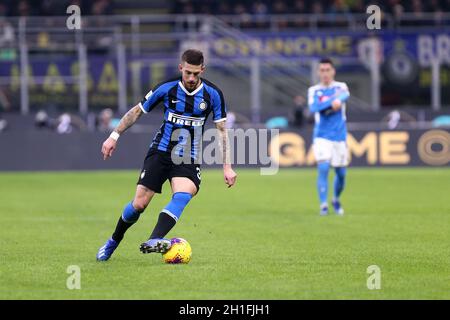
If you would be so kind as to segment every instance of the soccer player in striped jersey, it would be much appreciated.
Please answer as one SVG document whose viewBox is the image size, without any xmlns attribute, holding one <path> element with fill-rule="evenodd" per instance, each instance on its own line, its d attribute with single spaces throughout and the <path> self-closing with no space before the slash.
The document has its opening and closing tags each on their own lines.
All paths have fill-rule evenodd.
<svg viewBox="0 0 450 320">
<path fill-rule="evenodd" d="M 165 253 L 170 247 L 170 240 L 163 238 L 174 226 L 179 219 L 184 209 L 192 198 L 199 190 L 201 179 L 200 165 L 197 160 L 199 155 L 204 124 L 211 112 L 219 133 L 223 160 L 223 171 L 225 183 L 230 187 L 235 184 L 237 175 L 232 169 L 229 159 L 229 144 L 225 126 L 226 114 L 226 107 L 222 91 L 212 83 L 201 77 L 205 69 L 203 55 L 201 51 L 190 49 L 183 53 L 179 67 L 181 77 L 161 83 L 152 89 L 140 103 L 128 111 L 123 117 L 108 139 L 103 143 L 102 150 L 105 159 L 111 156 L 116 147 L 119 136 L 135 123 L 142 114 L 150 112 L 161 102 L 164 106 L 164 119 L 150 146 L 140 174 L 134 199 L 126 205 L 119 219 L 115 230 L 111 237 L 99 250 L 97 254 L 97 260 L 102 261 L 108 260 L 123 238 L 125 233 L 139 218 L 149 204 L 155 193 L 161 193 L 161 189 L 166 180 L 170 180 L 172 195 L 171 200 L 159 215 L 157 223 L 152 232 L 148 241 L 141 244 L 140 249 L 142 253 L 158 252 Z"/>
<path fill-rule="evenodd" d="M 330 59 L 322 59 L 319 64 L 318 72 L 320 83 L 309 88 L 308 91 L 308 102 L 310 110 L 315 114 L 315 125 L 313 137 L 313 151 L 317 162 L 318 174 L 317 185 L 320 203 L 320 215 L 328 215 L 328 177 L 330 166 L 334 168 L 335 173 L 334 184 L 334 192 L 332 203 L 335 213 L 339 215 L 344 215 L 344 210 L 339 198 L 344 188 L 346 173 L 346 168 L 348 164 L 348 152 L 346 142 L 347 133 L 346 122 L 346 101 L 350 95 L 347 85 L 343 82 L 334 81 L 335 73 L 335 69 L 333 63 Z"/>
</svg>

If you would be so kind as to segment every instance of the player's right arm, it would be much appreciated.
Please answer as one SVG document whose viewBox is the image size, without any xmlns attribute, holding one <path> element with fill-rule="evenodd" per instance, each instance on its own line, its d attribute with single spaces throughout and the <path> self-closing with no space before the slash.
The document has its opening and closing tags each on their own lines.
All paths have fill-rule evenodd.
<svg viewBox="0 0 450 320">
<path fill-rule="evenodd" d="M 114 150 L 116 149 L 118 137 L 136 122 L 143 113 L 140 105 L 138 104 L 129 110 L 122 118 L 117 126 L 111 134 L 105 141 L 102 146 L 102 152 L 105 161 L 109 157 L 111 157 Z"/>
<path fill-rule="evenodd" d="M 338 90 L 335 94 L 324 101 L 320 102 L 317 95 L 315 93 L 314 87 L 308 88 L 308 102 L 309 108 L 312 113 L 325 111 L 328 113 L 339 110 L 344 102 L 348 99 L 350 95 L 346 84 L 345 87 L 340 90 Z"/>
<path fill-rule="evenodd" d="M 164 97 L 165 93 L 164 89 L 159 85 L 154 88 L 156 89 L 150 91 L 144 98 L 141 102 L 129 110 L 122 118 L 117 126 L 111 134 L 109 138 L 103 143 L 102 150 L 103 155 L 105 160 L 109 157 L 111 157 L 113 152 L 116 149 L 118 137 L 123 133 L 136 122 L 143 113 L 148 113 L 160 103 Z"/>
<path fill-rule="evenodd" d="M 319 101 L 318 97 L 315 93 L 314 87 L 310 87 L 308 90 L 308 103 L 310 111 L 313 113 L 322 111 L 330 107 L 333 100 L 334 99 L 328 99 L 322 102 Z"/>
<path fill-rule="evenodd" d="M 236 183 L 237 175 L 233 169 L 232 169 L 230 153 L 230 144 L 227 130 L 226 126 L 226 122 L 227 110 L 223 94 L 221 90 L 215 87 L 215 90 L 211 92 L 211 97 L 213 116 L 214 121 L 219 134 L 219 145 L 221 148 L 223 168 L 224 180 L 226 184 L 229 188 L 233 186 Z"/>
</svg>

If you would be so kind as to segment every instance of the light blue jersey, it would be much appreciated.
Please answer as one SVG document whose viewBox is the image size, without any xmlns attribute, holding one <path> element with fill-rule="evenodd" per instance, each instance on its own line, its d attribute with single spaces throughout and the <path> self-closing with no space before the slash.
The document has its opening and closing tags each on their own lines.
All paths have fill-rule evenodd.
<svg viewBox="0 0 450 320">
<path fill-rule="evenodd" d="M 308 104 L 311 112 L 315 113 L 315 119 L 314 138 L 322 138 L 333 141 L 346 141 L 347 130 L 346 125 L 346 106 L 345 101 L 349 98 L 350 94 L 347 85 L 343 82 L 333 81 L 328 87 L 321 84 L 313 86 L 308 89 Z M 340 110 L 336 112 L 331 111 L 331 102 L 336 99 L 341 100 L 342 106 Z"/>
</svg>

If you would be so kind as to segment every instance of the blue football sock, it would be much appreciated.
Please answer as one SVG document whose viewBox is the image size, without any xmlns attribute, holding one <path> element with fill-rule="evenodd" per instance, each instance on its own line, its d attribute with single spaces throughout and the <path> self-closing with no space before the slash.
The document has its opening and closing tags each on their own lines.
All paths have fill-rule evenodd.
<svg viewBox="0 0 450 320">
<path fill-rule="evenodd" d="M 328 176 L 330 165 L 330 164 L 327 160 L 326 162 L 322 162 L 318 163 L 318 176 L 317 185 L 320 202 L 320 204 L 322 204 L 327 203 L 328 189 Z"/>
<path fill-rule="evenodd" d="M 133 207 L 132 202 L 129 202 L 125 207 L 121 216 L 118 221 L 114 232 L 112 236 L 112 239 L 119 243 L 123 238 L 126 231 L 139 219 L 140 215 L 141 212 L 139 212 Z"/>
<path fill-rule="evenodd" d="M 178 192 L 173 194 L 171 202 L 162 210 L 162 212 L 167 214 L 172 217 L 175 221 L 178 221 L 184 209 L 190 200 L 191 200 L 192 196 L 190 193 L 184 192 Z"/>
<path fill-rule="evenodd" d="M 173 228 L 180 217 L 184 209 L 189 202 L 192 198 L 192 195 L 190 193 L 182 192 L 178 192 L 173 194 L 172 199 L 168 205 L 164 208 L 160 214 L 156 225 L 149 239 L 161 238 L 165 237 L 169 232 Z"/>
<path fill-rule="evenodd" d="M 336 167 L 335 169 L 334 188 L 334 199 L 338 199 L 342 192 L 344 188 L 345 184 L 346 168 L 344 167 Z"/>
<path fill-rule="evenodd" d="M 141 212 L 139 212 L 133 207 L 132 202 L 131 202 L 127 204 L 127 205 L 124 209 L 122 214 L 122 218 L 125 222 L 132 223 L 136 222 L 139 219 L 140 215 Z"/>
</svg>

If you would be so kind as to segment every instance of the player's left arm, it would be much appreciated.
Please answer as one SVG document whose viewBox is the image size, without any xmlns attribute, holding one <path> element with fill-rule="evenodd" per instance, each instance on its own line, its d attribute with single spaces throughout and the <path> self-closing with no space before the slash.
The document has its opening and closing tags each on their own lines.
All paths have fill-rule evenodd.
<svg viewBox="0 0 450 320">
<path fill-rule="evenodd" d="M 223 164 L 224 179 L 228 187 L 232 187 L 236 183 L 237 175 L 232 168 L 231 164 L 230 151 L 230 147 L 227 130 L 226 125 L 226 121 L 216 122 L 216 127 L 219 133 L 219 144 L 221 148 Z"/>
<path fill-rule="evenodd" d="M 336 93 L 336 97 L 332 102 L 331 106 L 333 111 L 337 111 L 341 109 L 343 103 L 350 97 L 350 93 L 348 87 L 344 82 L 342 86 Z"/>
<path fill-rule="evenodd" d="M 237 175 L 232 168 L 231 163 L 230 151 L 230 147 L 226 125 L 226 114 L 227 110 L 223 94 L 220 89 L 217 88 L 211 92 L 211 97 L 213 116 L 214 121 L 219 134 L 219 144 L 221 148 L 223 164 L 224 179 L 226 184 L 230 187 L 234 185 L 236 181 Z"/>
</svg>

